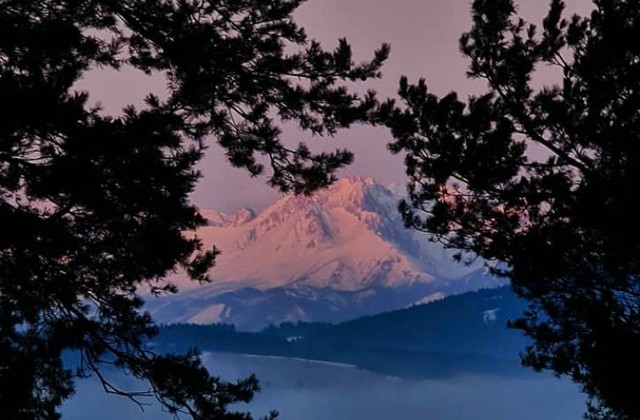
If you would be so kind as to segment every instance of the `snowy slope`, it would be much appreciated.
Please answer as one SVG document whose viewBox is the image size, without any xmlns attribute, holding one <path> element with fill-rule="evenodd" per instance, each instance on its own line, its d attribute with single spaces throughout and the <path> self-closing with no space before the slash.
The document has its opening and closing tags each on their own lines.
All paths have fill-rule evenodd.
<svg viewBox="0 0 640 420">
<path fill-rule="evenodd" d="M 418 235 L 403 227 L 396 209 L 399 197 L 384 187 L 376 184 L 371 179 L 351 178 L 342 180 L 311 197 L 297 196 L 284 197 L 255 217 L 249 209 L 243 209 L 233 216 L 211 211 L 202 211 L 203 216 L 209 220 L 209 225 L 199 230 L 198 234 L 206 246 L 215 246 L 223 251 L 210 275 L 214 280 L 235 282 L 240 285 L 251 285 L 262 290 L 296 284 L 337 290 L 352 291 L 374 286 L 393 287 L 433 281 L 434 277 L 458 277 L 471 270 L 455 266 L 441 249 L 428 241 L 425 235 Z"/>
<path fill-rule="evenodd" d="M 282 198 L 257 215 L 249 209 L 243 209 L 235 214 L 226 214 L 210 210 L 201 210 L 208 223 L 196 233 L 207 247 L 215 246 L 222 251 L 210 275 L 213 283 L 188 290 L 195 286 L 179 278 L 173 279 L 184 292 L 171 299 L 152 303 L 151 310 L 161 322 L 234 322 L 250 329 L 268 322 L 276 323 L 284 320 L 339 321 L 367 314 L 401 308 L 447 295 L 499 283 L 492 279 L 479 278 L 480 267 L 466 267 L 453 262 L 450 253 L 430 241 L 426 235 L 405 228 L 397 211 L 401 196 L 369 179 L 354 177 L 342 180 L 310 197 L 288 196 Z"/>
</svg>

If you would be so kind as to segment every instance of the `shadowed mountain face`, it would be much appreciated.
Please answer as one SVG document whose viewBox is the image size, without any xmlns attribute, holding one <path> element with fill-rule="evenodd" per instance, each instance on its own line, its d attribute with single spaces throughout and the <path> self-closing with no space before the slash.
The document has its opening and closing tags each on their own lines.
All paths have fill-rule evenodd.
<svg viewBox="0 0 640 420">
<path fill-rule="evenodd" d="M 150 300 L 149 307 L 159 322 L 231 322 L 243 329 L 259 329 L 269 324 L 284 321 L 339 321 L 437 299 L 446 295 L 498 284 L 497 280 L 482 275 L 481 266 L 465 267 L 452 261 L 451 253 L 429 240 L 427 235 L 405 229 L 396 209 L 401 196 L 369 179 L 351 178 L 344 179 L 311 197 L 285 196 L 256 216 L 249 208 L 230 215 L 210 210 L 201 211 L 210 224 L 197 232 L 207 247 L 214 245 L 223 251 L 211 275 L 213 284 L 194 289 L 178 276 L 175 280 L 184 293 L 160 301 Z"/>
</svg>

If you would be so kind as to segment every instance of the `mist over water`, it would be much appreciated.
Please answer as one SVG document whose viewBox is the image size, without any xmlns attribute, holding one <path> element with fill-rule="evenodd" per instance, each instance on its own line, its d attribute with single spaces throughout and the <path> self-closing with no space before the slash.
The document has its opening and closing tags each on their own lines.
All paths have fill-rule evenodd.
<svg viewBox="0 0 640 420">
<path fill-rule="evenodd" d="M 579 419 L 584 411 L 585 397 L 572 382 L 557 379 L 550 375 L 532 373 L 518 378 L 501 376 L 461 376 L 444 379 L 416 380 L 384 376 L 350 367 L 296 360 L 229 354 L 203 354 L 206 364 L 216 374 L 231 380 L 255 373 L 261 381 L 262 390 L 248 407 L 258 419 L 273 409 L 279 410 L 281 420 L 324 420 L 328 418 L 336 420 L 358 419 L 385 420 L 390 418 L 407 419 L 468 420 L 474 419 L 509 420 L 560 420 Z M 91 419 L 100 420 L 122 419 L 141 420 L 171 419 L 170 415 L 161 411 L 156 405 L 146 406 L 144 413 L 133 403 L 120 397 L 106 396 L 94 379 L 80 381 L 77 395 L 64 406 L 63 418 L 71 420 Z M 123 386 L 136 386 L 131 378 L 119 376 L 115 380 Z M 248 406 L 238 406 L 238 409 L 245 410 Z"/>
</svg>

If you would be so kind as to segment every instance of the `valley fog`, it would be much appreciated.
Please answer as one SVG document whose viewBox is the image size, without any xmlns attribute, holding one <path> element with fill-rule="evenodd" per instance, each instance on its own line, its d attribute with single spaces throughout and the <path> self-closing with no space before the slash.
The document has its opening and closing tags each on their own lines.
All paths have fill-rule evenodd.
<svg viewBox="0 0 640 420">
<path fill-rule="evenodd" d="M 414 380 L 380 375 L 344 365 L 330 364 L 281 358 L 215 353 L 204 353 L 203 357 L 207 365 L 215 374 L 231 380 L 255 373 L 261 381 L 262 390 L 249 406 L 256 419 L 264 416 L 272 409 L 279 410 L 281 420 L 359 419 L 384 420 L 391 418 L 406 419 L 472 420 L 483 419 L 559 420 L 579 419 L 584 411 L 585 397 L 569 380 L 557 379 L 547 374 L 525 373 L 520 377 L 479 375 L 427 380 Z M 149 399 L 143 413 L 138 406 L 123 398 L 106 395 L 94 378 L 79 381 L 77 395 L 64 405 L 63 418 L 71 420 L 86 419 L 88 415 L 95 420 L 127 419 L 156 420 L 172 418 L 170 414 L 164 413 Z M 116 383 L 122 386 L 135 386 L 135 382 L 130 378 L 112 374 Z M 246 410 L 248 406 L 240 405 L 239 410 Z"/>
</svg>

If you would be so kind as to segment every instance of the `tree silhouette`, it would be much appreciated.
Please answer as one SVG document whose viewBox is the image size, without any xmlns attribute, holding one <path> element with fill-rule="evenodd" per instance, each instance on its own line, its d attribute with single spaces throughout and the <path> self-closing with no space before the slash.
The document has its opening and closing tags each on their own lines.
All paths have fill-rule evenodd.
<svg viewBox="0 0 640 420">
<path fill-rule="evenodd" d="M 486 80 L 488 93 L 462 100 L 453 92 L 441 98 L 429 93 L 424 79 L 412 85 L 403 77 L 399 92 L 403 105 L 388 102 L 381 107 L 381 116 L 396 138 L 389 148 L 394 152 L 405 152 L 409 199 L 400 206 L 406 225 L 431 233 L 432 237 L 459 251 L 459 258 L 482 256 L 495 273 L 509 278 L 516 293 L 530 302 L 530 309 L 512 324 L 533 338 L 534 343 L 523 356 L 524 363 L 536 369 L 550 369 L 560 375 L 570 375 L 592 398 L 588 415 L 597 418 L 640 418 L 640 403 L 629 383 L 640 376 L 640 224 L 638 199 L 640 173 L 640 9 L 636 1 L 596 0 L 591 16 L 563 18 L 564 1 L 553 0 L 541 29 L 522 20 L 512 0 L 477 0 L 472 3 L 473 27 L 460 39 L 461 52 L 471 61 L 467 76 Z M 558 83 L 539 87 L 535 74 L 541 67 L 552 67 Z"/>
<path fill-rule="evenodd" d="M 169 413 L 186 413 L 195 418 L 249 419 L 251 415 L 227 410 L 231 403 L 250 400 L 258 385 L 254 376 L 232 384 L 209 375 L 194 352 L 183 355 L 156 355 L 147 343 L 157 330 L 150 317 L 142 310 L 141 287 L 160 295 L 177 291 L 164 277 L 181 266 L 194 281 L 204 281 L 218 251 L 204 248 L 191 232 L 205 222 L 187 198 L 199 177 L 195 167 L 210 137 L 223 147 L 231 164 L 257 175 L 265 171 L 260 155 L 271 171 L 270 184 L 281 190 L 307 193 L 334 180 L 333 172 L 351 161 L 350 152 L 312 154 L 304 144 L 292 150 L 281 143 L 278 121 L 291 121 L 314 135 L 332 134 L 339 128 L 371 120 L 376 103 L 374 94 L 353 95 L 345 83 L 376 77 L 389 49 L 385 44 L 370 62 L 354 65 L 348 43 L 342 39 L 335 51 L 326 52 L 294 23 L 291 16 L 302 0 L 0 0 L 0 263 L 0 417 L 4 419 L 58 418 L 57 407 L 73 394 L 75 375 L 95 374 L 107 391 L 135 399 L 143 395 L 153 395 Z M 73 88 L 88 70 L 101 67 L 118 69 L 123 65 L 168 78 L 166 100 L 150 94 L 143 109 L 126 108 L 121 116 L 109 116 L 87 105 L 89 95 Z M 99 371 L 104 364 L 111 364 L 148 382 L 149 388 L 140 393 L 117 389 Z M 62 364 L 62 354 L 68 351 L 81 355 L 78 373 Z"/>
</svg>

